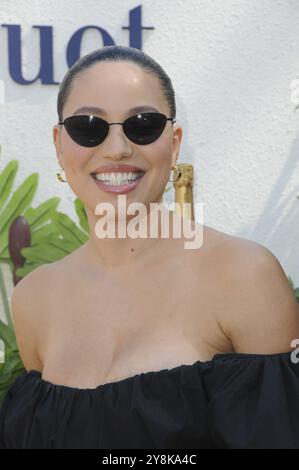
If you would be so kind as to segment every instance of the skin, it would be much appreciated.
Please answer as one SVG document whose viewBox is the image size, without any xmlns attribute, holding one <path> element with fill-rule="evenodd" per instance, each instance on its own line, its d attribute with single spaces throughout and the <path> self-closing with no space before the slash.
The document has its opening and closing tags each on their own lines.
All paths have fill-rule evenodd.
<svg viewBox="0 0 299 470">
<path fill-rule="evenodd" d="M 182 138 L 182 128 L 176 122 L 173 128 L 168 120 L 165 130 L 158 140 L 148 145 L 136 145 L 126 138 L 120 126 L 116 125 L 110 126 L 109 134 L 101 145 L 93 148 L 85 148 L 76 144 L 68 135 L 64 127 L 54 126 L 53 131 L 53 138 L 59 164 L 64 168 L 68 182 L 75 194 L 84 202 L 90 228 L 91 239 L 87 246 L 91 262 L 103 263 L 107 269 L 114 268 L 120 265 L 124 270 L 132 258 L 131 249 L 134 248 L 135 260 L 144 249 L 149 249 L 151 244 L 157 240 L 145 239 L 98 239 L 95 234 L 95 225 L 98 218 L 94 213 L 96 205 L 100 202 L 108 202 L 117 208 L 117 196 L 99 190 L 95 185 L 90 173 L 96 168 L 104 164 L 116 163 L 133 164 L 147 171 L 143 182 L 134 191 L 127 193 L 127 203 L 137 201 L 147 205 L 151 202 L 160 202 L 172 168 L 176 163 Z M 98 106 L 108 111 L 106 115 L 96 114 L 110 122 L 122 122 L 131 115 L 128 110 L 136 106 L 147 104 L 153 106 L 170 118 L 170 111 L 163 94 L 158 80 L 134 64 L 122 63 L 95 64 L 92 68 L 87 70 L 75 80 L 71 94 L 62 114 L 64 118 L 73 114 L 80 106 Z"/>
<path fill-rule="evenodd" d="M 176 123 L 173 127 L 168 123 L 161 137 L 154 143 L 144 146 L 135 145 L 125 137 L 120 126 L 111 126 L 108 137 L 101 145 L 91 149 L 80 147 L 72 141 L 63 127 L 53 126 L 53 139 L 59 164 L 64 168 L 68 182 L 74 192 L 85 204 L 91 235 L 87 243 L 60 261 L 39 267 L 20 281 L 13 291 L 12 308 L 17 340 L 22 359 L 27 370 L 39 370 L 49 382 L 79 388 L 92 388 L 104 383 L 113 382 L 144 372 L 159 370 L 212 359 L 215 354 L 231 352 L 254 354 L 269 354 L 291 351 L 291 341 L 299 336 L 299 307 L 280 263 L 268 249 L 255 242 L 228 235 L 203 225 L 203 246 L 196 250 L 184 250 L 183 239 L 99 239 L 93 234 L 97 218 L 93 211 L 99 201 L 116 203 L 116 196 L 101 191 L 91 179 L 90 172 L 102 164 L 122 162 L 139 166 L 147 170 L 146 176 L 139 186 L 127 195 L 129 201 L 139 201 L 145 203 L 161 201 L 170 170 L 178 158 L 182 136 L 182 127 Z M 128 116 L 128 109 L 141 104 L 150 104 L 169 116 L 169 110 L 157 79 L 133 64 L 120 63 L 96 64 L 77 78 L 63 112 L 63 117 L 70 116 L 78 107 L 89 105 L 98 106 L 107 110 L 106 121 L 121 122 Z"/>
</svg>

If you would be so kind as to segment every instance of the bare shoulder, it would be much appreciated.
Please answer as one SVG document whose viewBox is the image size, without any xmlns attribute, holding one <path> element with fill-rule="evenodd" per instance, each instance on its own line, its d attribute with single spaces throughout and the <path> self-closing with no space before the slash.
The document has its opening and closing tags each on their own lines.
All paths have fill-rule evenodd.
<svg viewBox="0 0 299 470">
<path fill-rule="evenodd" d="M 43 356 L 42 351 L 46 337 L 55 320 L 51 314 L 56 309 L 56 295 L 63 291 L 66 279 L 70 273 L 76 271 L 73 267 L 81 263 L 79 260 L 83 246 L 57 261 L 47 264 L 43 264 L 20 280 L 13 290 L 11 298 L 11 310 L 18 348 L 21 358 L 26 370 L 37 370 L 42 371 L 43 367 Z"/>
<path fill-rule="evenodd" d="M 65 274 L 69 268 L 69 270 L 73 268 L 75 260 L 78 256 L 79 250 L 75 250 L 64 258 L 51 263 L 41 265 L 21 279 L 13 289 L 11 303 L 13 314 L 13 318 L 18 319 L 22 316 L 26 315 L 28 318 L 33 317 L 32 321 L 36 318 L 40 318 L 44 309 L 49 303 L 55 294 L 57 288 L 65 278 Z"/>
<path fill-rule="evenodd" d="M 37 348 L 37 343 L 39 324 L 42 317 L 42 313 L 41 300 L 43 296 L 43 291 L 45 290 L 46 280 L 49 270 L 47 265 L 42 265 L 33 271 L 20 280 L 13 290 L 11 298 L 11 306 L 12 318 L 18 347 L 20 356 L 24 365 L 27 370 L 42 370 L 41 360 L 38 355 Z"/>
<path fill-rule="evenodd" d="M 266 247 L 254 241 L 232 236 L 225 236 L 214 251 L 217 258 L 217 272 L 218 276 L 217 287 L 221 290 L 222 308 L 220 321 L 223 329 L 230 340 L 236 352 L 255 353 L 275 353 L 291 351 L 291 343 L 293 339 L 299 338 L 299 306 L 284 270 L 276 256 Z"/>
<path fill-rule="evenodd" d="M 13 289 L 11 302 L 13 311 L 14 318 L 20 312 L 24 311 L 28 315 L 35 315 L 35 312 L 42 308 L 46 302 L 48 302 L 53 290 L 54 284 L 57 280 L 57 276 L 63 271 L 63 266 L 67 263 L 62 259 L 52 263 L 40 265 L 39 267 L 32 271 L 19 281 L 17 285 Z"/>
<path fill-rule="evenodd" d="M 49 264 L 43 264 L 22 278 L 14 288 L 12 292 L 11 301 L 11 310 L 14 327 L 19 353 L 26 370 L 37 370 L 42 371 L 43 367 L 43 363 L 41 351 L 41 346 L 49 329 L 52 320 L 49 314 L 53 308 L 56 290 L 60 284 L 66 267 L 69 263 L 69 259 L 63 259 Z"/>
<path fill-rule="evenodd" d="M 231 248 L 237 247 L 237 240 L 241 240 L 226 233 L 211 227 L 205 224 L 203 225 L 196 222 L 192 220 L 192 230 L 195 234 L 195 230 L 200 235 L 202 243 L 199 249 L 189 250 L 195 255 L 194 258 L 196 263 L 197 257 L 201 258 L 204 257 L 207 261 L 206 269 L 213 268 L 221 263 L 223 258 L 231 246 Z"/>
<path fill-rule="evenodd" d="M 30 307 L 36 305 L 36 300 L 40 297 L 41 293 L 41 289 L 44 288 L 47 283 L 46 280 L 49 275 L 51 271 L 51 265 L 45 264 L 40 266 L 28 274 L 18 282 L 18 283 L 13 289 L 11 302 L 14 316 L 21 310 L 27 311 L 31 311 Z"/>
</svg>

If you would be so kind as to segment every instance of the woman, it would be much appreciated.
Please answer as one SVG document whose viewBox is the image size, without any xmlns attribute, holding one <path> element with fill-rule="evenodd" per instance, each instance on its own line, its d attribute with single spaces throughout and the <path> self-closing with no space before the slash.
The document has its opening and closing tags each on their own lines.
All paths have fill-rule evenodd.
<svg viewBox="0 0 299 470">
<path fill-rule="evenodd" d="M 175 97 L 171 81 L 163 69 L 151 58 L 137 49 L 109 45 L 84 56 L 70 68 L 60 86 L 58 97 L 58 124 L 52 129 L 58 162 L 66 175 L 59 180 L 66 181 L 85 205 L 91 237 L 84 245 L 60 261 L 40 267 L 28 275 L 15 287 L 12 298 L 12 308 L 18 345 L 26 370 L 13 384 L 6 395 L 0 414 L 1 448 L 169 448 L 299 448 L 299 372 L 294 340 L 299 337 L 299 308 L 281 265 L 268 249 L 252 241 L 230 236 L 206 226 L 194 225 L 203 231 L 203 243 L 200 249 L 184 249 L 184 236 L 163 238 L 159 221 L 157 238 L 98 237 L 96 205 L 105 203 L 114 208 L 118 221 L 128 227 L 133 217 L 121 217 L 117 203 L 120 196 L 126 196 L 127 204 L 139 202 L 145 206 L 148 227 L 151 203 L 163 202 L 163 191 L 173 168 L 175 179 L 180 176 L 176 168 L 183 130 L 175 121 Z M 164 212 L 174 223 L 179 217 L 164 207 Z"/>
</svg>

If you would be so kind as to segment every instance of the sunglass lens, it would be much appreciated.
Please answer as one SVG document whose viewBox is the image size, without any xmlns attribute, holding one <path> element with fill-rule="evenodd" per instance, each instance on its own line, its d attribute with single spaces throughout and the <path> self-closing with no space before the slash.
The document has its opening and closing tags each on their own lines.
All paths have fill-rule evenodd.
<svg viewBox="0 0 299 470">
<path fill-rule="evenodd" d="M 128 138 L 135 143 L 140 145 L 144 145 L 149 144 L 155 141 L 162 133 L 165 127 L 167 120 L 166 116 L 162 114 L 158 113 L 143 113 L 131 117 L 126 120 L 124 124 L 124 131 Z"/>
<path fill-rule="evenodd" d="M 93 147 L 99 144 L 104 140 L 108 133 L 109 128 L 106 122 L 98 117 L 94 116 L 80 115 L 75 116 L 71 116 L 65 120 L 65 127 L 71 138 L 77 143 L 82 146 L 87 147 Z"/>
</svg>

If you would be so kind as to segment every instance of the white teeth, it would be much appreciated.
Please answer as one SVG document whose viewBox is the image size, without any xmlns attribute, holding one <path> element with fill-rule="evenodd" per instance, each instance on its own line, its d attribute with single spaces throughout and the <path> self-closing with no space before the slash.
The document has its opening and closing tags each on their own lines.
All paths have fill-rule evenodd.
<svg viewBox="0 0 299 470">
<path fill-rule="evenodd" d="M 122 173 L 116 172 L 118 173 L 100 173 L 93 175 L 95 179 L 109 185 L 121 185 L 130 183 L 141 177 L 145 173 L 141 172 L 130 172 Z"/>
</svg>

